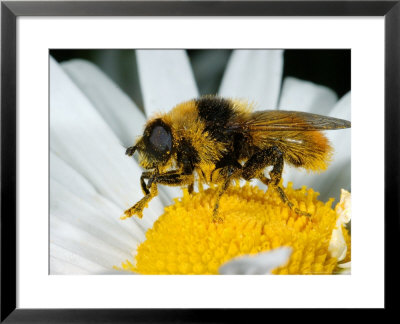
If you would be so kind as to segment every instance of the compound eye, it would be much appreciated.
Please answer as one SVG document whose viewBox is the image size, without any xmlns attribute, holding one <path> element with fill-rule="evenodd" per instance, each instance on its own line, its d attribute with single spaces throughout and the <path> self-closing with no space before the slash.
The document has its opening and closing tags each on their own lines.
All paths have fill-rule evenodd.
<svg viewBox="0 0 400 324">
<path fill-rule="evenodd" d="M 153 128 L 153 129 L 151 134 L 149 138 L 149 142 L 151 143 L 155 150 L 161 153 L 164 153 L 168 151 L 171 151 L 172 145 L 172 137 L 170 131 L 165 129 L 163 126 L 158 125 Z"/>
</svg>

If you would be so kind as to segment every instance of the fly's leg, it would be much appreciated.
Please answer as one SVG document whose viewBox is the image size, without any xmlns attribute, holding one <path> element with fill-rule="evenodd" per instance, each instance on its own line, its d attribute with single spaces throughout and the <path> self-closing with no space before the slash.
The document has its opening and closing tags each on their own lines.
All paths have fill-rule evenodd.
<svg viewBox="0 0 400 324">
<path fill-rule="evenodd" d="M 158 194 L 157 186 L 155 184 L 150 191 L 144 180 L 149 178 L 154 174 L 154 170 L 153 172 L 146 171 L 148 172 L 143 172 L 141 176 L 140 181 L 142 191 L 145 196 L 138 202 L 135 205 L 124 211 L 124 216 L 121 217 L 121 219 L 125 219 L 134 216 L 132 215 L 136 215 L 140 218 L 144 217 L 143 216 L 143 210 L 151 199 Z"/>
<path fill-rule="evenodd" d="M 125 219 L 136 215 L 141 219 L 143 215 L 143 209 L 147 206 L 148 202 L 158 194 L 157 184 L 174 185 L 181 185 L 188 184 L 190 191 L 190 186 L 193 182 L 193 175 L 191 174 L 187 175 L 178 170 L 173 170 L 165 173 L 161 174 L 154 172 L 143 172 L 140 181 L 142 190 L 145 196 L 138 202 L 133 206 L 125 211 L 121 219 Z M 147 184 L 145 183 L 145 179 L 149 180 Z"/>
<path fill-rule="evenodd" d="M 148 189 L 147 185 L 144 180 L 146 179 L 150 179 L 154 172 L 143 172 L 140 178 L 140 182 L 142 191 L 144 195 L 147 195 L 151 192 Z"/>
<path fill-rule="evenodd" d="M 188 189 L 190 193 L 193 191 L 194 178 L 193 173 L 193 164 L 187 158 L 182 158 L 182 170 L 171 170 L 160 174 L 158 170 L 143 172 L 141 176 L 140 181 L 142 191 L 145 196 L 133 206 L 124 212 L 125 215 L 120 218 L 124 219 L 136 215 L 141 219 L 143 215 L 143 210 L 147 205 L 151 199 L 158 195 L 157 184 L 170 185 L 174 186 L 179 185 L 188 185 Z M 127 149 L 126 154 L 128 155 L 132 155 L 136 149 L 136 145 Z M 148 179 L 147 185 L 144 179 Z"/>
<path fill-rule="evenodd" d="M 121 219 L 125 219 L 134 216 L 132 215 L 136 215 L 140 218 L 144 217 L 143 216 L 143 210 L 147 205 L 150 200 L 158 194 L 157 184 L 153 183 L 150 188 L 150 190 L 145 186 L 144 188 L 142 185 L 142 190 L 147 193 L 142 199 L 129 209 L 125 210 L 124 214 L 125 215 L 121 217 Z"/>
<path fill-rule="evenodd" d="M 156 175 L 150 178 L 148 183 L 147 186 L 148 188 L 154 183 L 172 186 L 180 186 L 187 185 L 190 187 L 193 182 L 194 182 L 194 178 L 193 174 L 187 174 L 183 173 L 179 170 L 173 170 L 165 173 L 159 174 Z"/>
<path fill-rule="evenodd" d="M 218 217 L 218 213 L 219 203 L 221 198 L 223 194 L 227 189 L 229 186 L 230 181 L 230 177 L 226 179 L 223 185 L 219 187 L 218 193 L 214 207 L 212 217 L 212 221 L 215 223 L 223 223 L 223 218 L 219 216 Z"/>
<path fill-rule="evenodd" d="M 280 185 L 280 182 L 283 170 L 284 161 L 283 157 L 283 153 L 276 147 L 271 147 L 269 149 L 257 152 L 247 161 L 243 167 L 242 177 L 246 180 L 250 180 L 257 177 L 261 181 L 268 186 L 272 186 L 278 193 L 283 202 L 288 205 L 289 208 L 293 210 L 298 214 L 304 216 L 311 216 L 310 214 L 300 210 L 300 209 L 294 207 L 294 205 L 289 199 Z M 273 167 L 269 174 L 271 179 L 266 178 L 263 173 L 263 169 L 271 164 Z"/>
<path fill-rule="evenodd" d="M 194 187 L 194 179 L 193 182 L 189 183 L 187 189 L 188 187 L 188 193 L 191 194 L 193 193 Z"/>
<path fill-rule="evenodd" d="M 219 216 L 218 215 L 219 202 L 223 194 L 227 189 L 228 188 L 233 175 L 234 175 L 235 171 L 239 169 L 239 166 L 241 169 L 241 165 L 237 162 L 236 161 L 237 165 L 229 165 L 225 167 L 224 166 L 220 172 L 221 176 L 222 174 L 225 178 L 224 183 L 219 187 L 217 196 L 213 211 L 212 220 L 215 223 L 223 223 L 223 218 Z"/>
<path fill-rule="evenodd" d="M 288 205 L 289 208 L 295 211 L 298 215 L 310 217 L 312 215 L 308 213 L 303 211 L 302 211 L 296 207 L 294 207 L 294 205 L 289 199 L 280 185 L 279 187 L 279 181 L 278 184 L 273 186 L 275 190 L 279 193 L 281 199 L 284 203 Z M 270 180 L 263 175 L 259 177 L 257 178 L 266 185 L 271 185 L 271 180 Z"/>
<path fill-rule="evenodd" d="M 178 170 L 172 170 L 159 174 L 161 173 L 154 174 L 149 178 L 149 182 L 147 184 L 148 189 L 153 182 L 165 185 L 174 186 L 180 186 L 187 185 L 189 193 L 193 193 L 194 181 L 194 174 L 193 176 L 194 167 L 192 163 L 186 159 L 182 159 L 181 164 L 182 168 Z"/>
</svg>

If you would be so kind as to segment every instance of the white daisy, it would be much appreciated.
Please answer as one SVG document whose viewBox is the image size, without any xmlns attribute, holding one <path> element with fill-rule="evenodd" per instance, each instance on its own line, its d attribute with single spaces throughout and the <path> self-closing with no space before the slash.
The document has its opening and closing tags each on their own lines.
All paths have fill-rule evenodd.
<svg viewBox="0 0 400 324">
<path fill-rule="evenodd" d="M 58 65 L 54 59 L 50 59 L 50 274 L 91 274 L 106 273 L 127 260 L 133 263 L 138 244 L 144 241 L 146 232 L 163 212 L 164 206 L 172 204 L 172 198 L 182 196 L 182 190 L 159 185 L 159 195 L 151 201 L 142 219 L 132 218 L 122 221 L 120 217 L 124 210 L 142 198 L 139 181 L 142 170 L 134 159 L 128 158 L 124 153 L 142 131 L 146 118 L 156 111 L 168 110 L 178 103 L 195 98 L 199 94 L 186 52 L 173 50 L 161 51 L 149 50 L 136 53 L 146 117 L 120 89 L 93 64 L 78 59 Z M 219 90 L 221 96 L 249 99 L 257 103 L 260 110 L 276 108 L 305 111 L 350 120 L 350 92 L 339 100 L 331 89 L 293 78 L 286 78 L 281 89 L 283 65 L 283 51 L 277 50 L 270 51 L 258 50 L 254 51 L 240 50 L 232 53 Z M 350 189 L 350 130 L 326 132 L 335 150 L 334 160 L 326 172 L 316 175 L 296 169 L 285 168 L 283 180 L 294 182 L 294 187 L 307 185 L 320 192 L 323 197 L 337 197 L 341 188 Z M 268 258 L 275 267 L 287 260 L 287 249 L 280 249 Z"/>
</svg>

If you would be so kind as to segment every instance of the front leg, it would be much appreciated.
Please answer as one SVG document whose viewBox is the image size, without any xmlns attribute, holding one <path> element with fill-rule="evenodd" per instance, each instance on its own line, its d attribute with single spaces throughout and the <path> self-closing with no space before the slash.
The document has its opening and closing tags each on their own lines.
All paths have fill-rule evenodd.
<svg viewBox="0 0 400 324">
<path fill-rule="evenodd" d="M 158 193 L 157 184 L 172 185 L 183 185 L 187 184 L 189 186 L 189 190 L 193 183 L 193 174 L 185 174 L 178 170 L 173 170 L 161 174 L 154 172 L 143 172 L 141 178 L 141 188 L 145 195 L 142 199 L 133 206 L 124 212 L 125 215 L 120 218 L 125 219 L 136 215 L 141 219 L 143 215 L 143 210 L 147 205 L 153 197 L 154 198 Z M 147 186 L 144 180 L 149 179 Z"/>
<path fill-rule="evenodd" d="M 173 186 L 178 186 L 187 185 L 189 193 L 192 193 L 194 188 L 194 174 L 193 176 L 194 169 L 194 165 L 190 160 L 186 158 L 182 158 L 180 164 L 181 166 L 179 170 L 171 170 L 161 174 L 155 174 L 151 177 L 149 179 L 147 186 L 149 188 L 153 182 Z"/>
<path fill-rule="evenodd" d="M 126 210 L 125 209 L 124 216 L 121 217 L 121 219 L 125 219 L 134 216 L 132 215 L 136 215 L 140 218 L 144 217 L 143 216 L 143 209 L 147 207 L 147 205 L 153 197 L 157 196 L 158 192 L 157 184 L 153 183 L 151 186 L 150 191 L 145 187 L 142 186 L 143 191 L 147 190 L 145 191 L 149 192 L 138 202 L 133 206 Z"/>
<path fill-rule="evenodd" d="M 138 202 L 133 206 L 126 210 L 125 209 L 124 215 L 120 219 L 124 219 L 134 216 L 132 215 L 136 215 L 140 218 L 144 217 L 143 216 L 143 210 L 147 205 L 150 200 L 158 194 L 158 189 L 156 184 L 152 185 L 147 185 L 144 179 L 151 179 L 156 175 L 158 171 L 154 170 L 155 171 L 146 171 L 142 172 L 142 174 L 140 178 L 140 182 L 142 191 L 145 196 Z"/>
<path fill-rule="evenodd" d="M 151 192 L 147 189 L 150 189 L 151 186 L 148 186 L 145 182 L 144 180 L 146 179 L 150 179 L 154 173 L 154 172 L 149 171 L 145 172 L 147 171 L 143 172 L 140 178 L 140 182 L 142 191 L 144 195 L 147 195 Z"/>
<path fill-rule="evenodd" d="M 179 186 L 186 185 L 190 186 L 193 182 L 194 178 L 193 174 L 186 174 L 179 170 L 173 170 L 160 174 L 158 174 L 151 176 L 147 185 L 147 188 L 150 188 L 152 185 L 154 183 L 173 186 Z"/>
</svg>

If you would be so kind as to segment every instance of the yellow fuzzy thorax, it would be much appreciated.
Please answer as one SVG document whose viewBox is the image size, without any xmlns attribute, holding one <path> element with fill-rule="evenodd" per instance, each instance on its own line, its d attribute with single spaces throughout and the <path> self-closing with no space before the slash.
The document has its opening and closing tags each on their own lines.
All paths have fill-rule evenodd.
<svg viewBox="0 0 400 324">
<path fill-rule="evenodd" d="M 222 197 L 218 213 L 225 221 L 219 225 L 212 222 L 212 215 L 217 189 L 213 187 L 190 195 L 185 190 L 182 199 L 176 199 L 174 204 L 165 208 L 165 212 L 146 233 L 146 239 L 138 248 L 134 264 L 128 261 L 122 264 L 123 269 L 143 274 L 217 274 L 220 266 L 235 257 L 248 254 L 254 254 L 283 246 L 290 246 L 293 252 L 287 264 L 274 270 L 273 274 L 331 274 L 337 271 L 338 260 L 329 253 L 330 241 L 339 216 L 332 207 L 333 198 L 326 203 L 317 200 L 318 193 L 305 187 L 295 191 L 290 183 L 285 190 L 287 196 L 298 208 L 311 214 L 311 217 L 299 216 L 284 203 L 274 190 L 264 191 L 248 184 L 241 187 L 238 185 L 230 187 Z M 350 235 L 344 226 L 341 227 L 347 247 L 346 257 L 340 262 L 350 262 Z"/>
<path fill-rule="evenodd" d="M 190 139 L 190 143 L 198 154 L 203 164 L 210 164 L 222 157 L 222 156 L 226 151 L 226 144 L 221 142 L 215 141 L 205 130 L 205 124 L 199 121 L 198 110 L 194 101 L 190 101 L 179 104 L 169 112 L 161 117 L 166 124 L 171 125 L 172 135 L 175 141 L 177 147 L 182 140 Z"/>
</svg>

